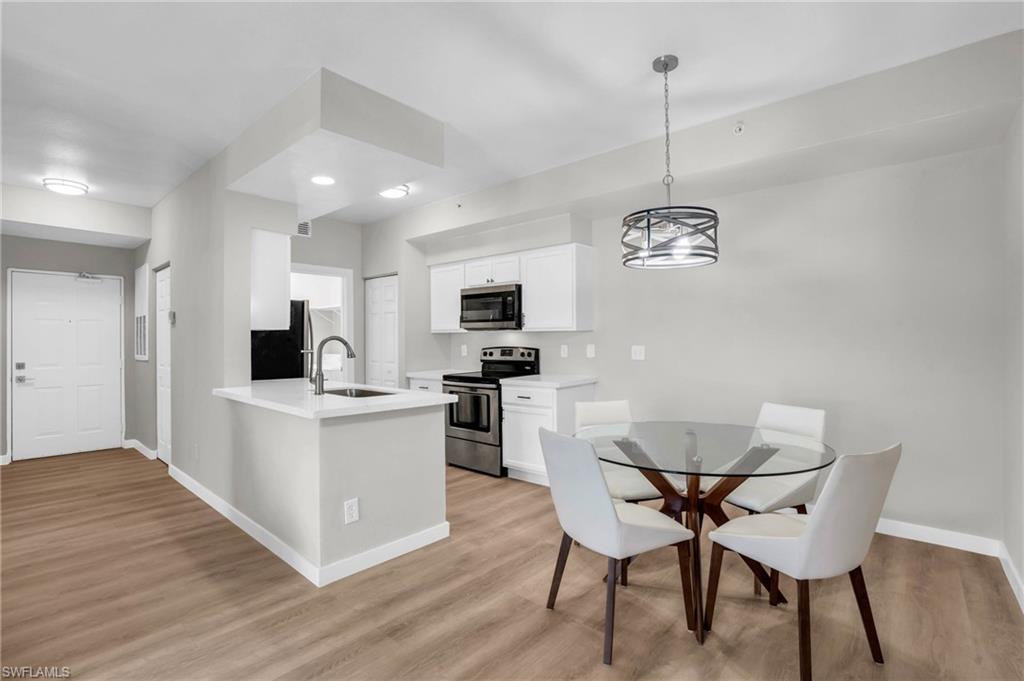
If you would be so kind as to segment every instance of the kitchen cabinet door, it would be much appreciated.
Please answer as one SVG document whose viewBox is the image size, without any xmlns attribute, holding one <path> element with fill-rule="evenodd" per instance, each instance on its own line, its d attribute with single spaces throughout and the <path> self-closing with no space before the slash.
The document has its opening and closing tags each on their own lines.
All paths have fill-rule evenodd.
<svg viewBox="0 0 1024 681">
<path fill-rule="evenodd" d="M 255 330 L 287 330 L 290 325 L 290 305 L 291 243 L 289 234 L 257 229 L 252 229 L 251 234 L 251 286 L 250 290 L 251 302 L 250 329 Z"/>
<path fill-rule="evenodd" d="M 488 259 L 465 262 L 465 287 L 488 285 L 491 281 L 491 261 Z"/>
<path fill-rule="evenodd" d="M 461 332 L 459 321 L 461 305 L 460 291 L 464 286 L 464 265 L 460 263 L 453 265 L 433 266 L 430 270 L 430 297 L 431 331 L 435 333 L 442 333 Z"/>
<path fill-rule="evenodd" d="M 547 330 L 574 330 L 574 315 L 575 281 L 573 252 L 571 248 L 557 247 L 522 254 L 524 330 L 534 331 Z"/>
<path fill-rule="evenodd" d="M 518 255 L 511 255 L 507 256 L 499 256 L 491 259 L 490 277 L 492 283 L 505 283 L 518 282 L 520 279 L 520 260 Z"/>
<path fill-rule="evenodd" d="M 542 427 L 551 430 L 555 430 L 554 411 L 550 409 L 513 406 L 503 406 L 503 465 L 510 468 L 546 475 L 546 470 L 541 449 L 538 429 Z"/>
</svg>

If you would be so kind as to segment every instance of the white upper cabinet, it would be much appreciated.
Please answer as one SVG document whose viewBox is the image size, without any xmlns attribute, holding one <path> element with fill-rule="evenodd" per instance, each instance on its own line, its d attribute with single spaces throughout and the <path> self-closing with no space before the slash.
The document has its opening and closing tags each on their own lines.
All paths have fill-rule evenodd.
<svg viewBox="0 0 1024 681">
<path fill-rule="evenodd" d="M 520 254 L 523 291 L 522 307 L 524 316 L 523 331 L 580 331 L 593 329 L 593 300 L 592 249 L 588 246 L 574 243 L 531 251 Z"/>
<path fill-rule="evenodd" d="M 520 281 L 520 259 L 518 255 L 514 254 L 470 261 L 465 263 L 465 285 L 469 287 L 503 283 L 516 282 Z"/>
<path fill-rule="evenodd" d="M 459 321 L 461 302 L 460 289 L 514 282 L 522 282 L 524 331 L 580 331 L 593 329 L 593 275 L 591 246 L 574 243 L 540 249 L 431 267 L 431 331 L 437 333 L 461 332 Z"/>
<path fill-rule="evenodd" d="M 465 266 L 461 263 L 436 266 L 430 268 L 430 295 L 431 331 L 435 333 L 443 333 L 460 332 L 461 289 L 465 287 Z"/>
<path fill-rule="evenodd" d="M 251 231 L 251 314 L 250 327 L 254 330 L 287 330 L 290 325 L 290 306 L 291 242 L 289 234 L 257 229 Z"/>
</svg>

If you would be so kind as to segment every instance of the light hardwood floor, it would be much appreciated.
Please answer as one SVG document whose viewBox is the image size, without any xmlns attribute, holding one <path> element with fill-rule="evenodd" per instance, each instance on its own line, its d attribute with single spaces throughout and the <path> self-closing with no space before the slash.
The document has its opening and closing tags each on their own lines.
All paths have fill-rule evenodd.
<svg viewBox="0 0 1024 681">
<path fill-rule="evenodd" d="M 2 516 L 1 644 L 2 665 L 68 665 L 74 678 L 109 679 L 737 679 L 792 679 L 797 677 L 795 591 L 792 581 L 781 580 L 792 604 L 775 608 L 752 594 L 750 574 L 734 555 L 725 557 L 713 632 L 702 649 L 685 629 L 675 554 L 671 549 L 646 554 L 630 568 L 630 583 L 618 596 L 614 666 L 601 665 L 605 559 L 574 547 L 554 612 L 544 607 L 560 534 L 546 488 L 449 469 L 447 495 L 452 537 L 319 590 L 172 480 L 163 465 L 126 449 L 12 463 L 0 469 Z M 1024 621 L 996 559 L 878 535 L 864 569 L 886 660 L 884 667 L 873 664 L 846 577 L 814 583 L 811 590 L 815 679 L 969 680 L 1022 679 Z"/>
</svg>

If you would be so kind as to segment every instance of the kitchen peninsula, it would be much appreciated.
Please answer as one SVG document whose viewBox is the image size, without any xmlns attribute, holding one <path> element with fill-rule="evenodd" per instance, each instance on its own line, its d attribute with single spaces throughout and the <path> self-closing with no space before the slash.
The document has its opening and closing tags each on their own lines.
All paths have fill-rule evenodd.
<svg viewBox="0 0 1024 681">
<path fill-rule="evenodd" d="M 440 411 L 455 398 L 445 394 L 391 389 L 328 381 L 325 395 L 314 395 L 309 381 L 303 378 L 253 382 L 250 386 L 214 389 L 212 394 L 230 401 L 232 499 L 210 504 L 319 587 L 449 536 L 445 513 L 444 421 Z M 347 388 L 373 392 L 370 396 L 348 397 L 329 393 Z"/>
</svg>

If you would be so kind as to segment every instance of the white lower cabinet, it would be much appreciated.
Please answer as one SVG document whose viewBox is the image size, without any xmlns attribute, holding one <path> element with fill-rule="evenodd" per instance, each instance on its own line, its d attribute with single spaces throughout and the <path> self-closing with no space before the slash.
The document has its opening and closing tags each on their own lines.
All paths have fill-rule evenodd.
<svg viewBox="0 0 1024 681">
<path fill-rule="evenodd" d="M 503 429 L 502 433 L 503 465 L 507 466 L 509 477 L 547 486 L 547 474 L 539 438 L 539 429 L 544 428 L 568 435 L 573 435 L 575 416 L 575 404 L 579 401 L 592 401 L 596 386 L 592 383 L 568 388 L 540 388 L 510 385 L 502 387 Z"/>
<path fill-rule="evenodd" d="M 554 429 L 554 410 L 550 408 L 524 407 L 517 405 L 503 405 L 503 451 L 504 465 L 510 469 L 546 476 L 546 470 L 541 450 L 538 433 L 539 428 Z"/>
</svg>

